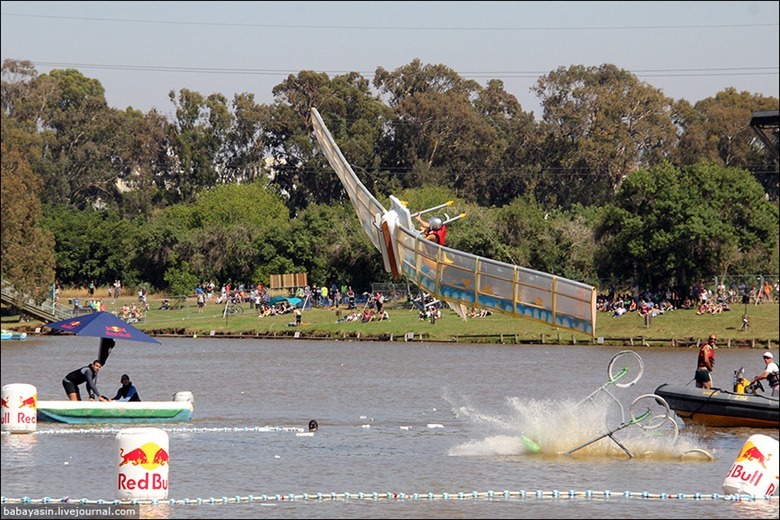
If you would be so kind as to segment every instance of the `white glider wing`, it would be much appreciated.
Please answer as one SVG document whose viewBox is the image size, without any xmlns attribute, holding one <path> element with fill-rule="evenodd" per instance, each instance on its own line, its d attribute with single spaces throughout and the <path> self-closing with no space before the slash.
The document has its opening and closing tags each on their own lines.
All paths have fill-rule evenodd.
<svg viewBox="0 0 780 520">
<path fill-rule="evenodd" d="M 595 335 L 596 307 L 596 290 L 592 286 L 553 275 L 481 257 L 439 245 L 427 239 L 413 227 L 409 210 L 396 197 L 390 196 L 392 209 L 386 210 L 359 180 L 337 146 L 316 109 L 312 108 L 312 122 L 315 134 L 324 154 L 344 185 L 363 228 L 372 242 L 382 254 L 386 271 L 396 277 L 405 276 L 423 290 L 448 304 L 465 318 L 464 307 L 485 308 L 505 314 L 547 323 L 553 326 Z"/>
</svg>

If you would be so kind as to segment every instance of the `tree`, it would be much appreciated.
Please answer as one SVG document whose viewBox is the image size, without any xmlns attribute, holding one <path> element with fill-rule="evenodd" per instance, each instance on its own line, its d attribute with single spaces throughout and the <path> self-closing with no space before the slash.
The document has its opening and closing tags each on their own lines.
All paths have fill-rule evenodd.
<svg viewBox="0 0 780 520">
<path fill-rule="evenodd" d="M 331 79 L 326 75 L 303 70 L 298 76 L 291 76 L 273 90 L 276 101 L 272 104 L 268 132 L 268 141 L 277 160 L 272 169 L 272 181 L 289 200 L 288 205 L 294 213 L 312 203 L 326 203 L 342 198 L 343 188 L 338 178 L 324 159 L 312 134 L 311 108 L 317 108 L 343 152 L 354 169 L 361 172 L 363 182 L 371 186 L 371 176 L 378 164 L 378 144 L 383 134 L 384 122 L 389 115 L 389 110 L 371 95 L 368 82 L 357 73 L 351 73 Z"/>
<path fill-rule="evenodd" d="M 640 287 L 657 288 L 669 284 L 685 292 L 693 283 L 728 274 L 778 271 L 778 208 L 766 200 L 761 188 L 747 171 L 733 168 L 724 168 L 711 163 L 701 163 L 679 170 L 667 162 L 633 174 L 623 183 L 615 203 L 606 206 L 596 228 L 598 244 L 595 260 L 602 278 L 613 277 L 635 280 Z"/>
<path fill-rule="evenodd" d="M 549 172 L 548 190 L 558 195 L 558 203 L 566 205 L 585 199 L 595 203 L 606 201 L 617 191 L 625 178 L 638 168 L 654 164 L 668 157 L 676 144 L 676 134 L 671 120 L 672 100 L 664 96 L 660 90 L 640 81 L 631 73 L 613 65 L 605 64 L 598 67 L 571 66 L 567 69 L 562 67 L 540 78 L 533 89 L 541 100 L 544 108 L 542 129 L 547 137 L 543 155 L 547 158 L 544 168 Z"/>
<path fill-rule="evenodd" d="M 389 278 L 388 274 L 384 273 L 381 255 L 369 241 L 360 224 L 349 201 L 342 201 L 342 203 L 329 205 L 319 204 L 311 204 L 293 221 L 290 236 L 289 250 L 287 255 L 295 260 L 296 265 L 300 266 L 308 273 L 309 283 L 321 285 L 334 283 L 351 285 L 357 290 L 371 290 L 371 283 Z"/>
<path fill-rule="evenodd" d="M 485 206 L 503 206 L 517 197 L 535 190 L 539 173 L 540 135 L 532 113 L 524 112 L 516 98 L 504 90 L 503 83 L 499 80 L 491 80 L 474 102 L 475 108 L 480 115 L 495 132 L 495 138 L 490 142 L 480 144 L 491 152 L 482 166 L 483 172 L 477 167 L 471 178 L 470 192 L 478 194 L 480 198 L 464 196 Z"/>
<path fill-rule="evenodd" d="M 55 251 L 57 271 L 57 277 L 63 285 L 85 286 L 93 279 L 97 285 L 106 284 L 120 278 L 126 286 L 130 287 L 144 279 L 139 271 L 132 267 L 137 255 L 138 233 L 144 226 L 141 221 L 131 220 L 122 217 L 116 209 L 96 209 L 90 206 L 80 209 L 69 206 L 47 206 L 44 221 L 46 228 L 52 231 L 57 238 Z"/>
<path fill-rule="evenodd" d="M 286 243 L 289 227 L 289 212 L 280 197 L 262 181 L 249 184 L 233 184 L 219 186 L 200 192 L 193 204 L 182 203 L 169 208 L 150 223 L 149 228 L 142 233 L 139 240 L 139 250 L 159 274 L 173 267 L 179 269 L 185 260 L 188 264 L 187 271 L 204 281 L 211 279 L 223 281 L 244 282 L 256 281 L 253 277 L 266 275 L 263 266 L 285 263 L 280 257 L 280 243 Z"/>
<path fill-rule="evenodd" d="M 169 189 L 167 193 L 170 203 L 193 201 L 199 190 L 216 186 L 220 178 L 221 166 L 218 161 L 223 139 L 233 122 L 232 116 L 227 109 L 225 96 L 215 93 L 205 99 L 200 93 L 186 89 L 181 89 L 177 98 L 175 91 L 169 92 L 169 98 L 176 108 L 176 120 L 169 128 L 168 139 L 170 143 L 173 160 L 167 169 L 165 182 Z"/>
<path fill-rule="evenodd" d="M 757 137 L 749 125 L 753 112 L 779 109 L 780 105 L 777 97 L 767 97 L 746 92 L 738 92 L 733 88 L 728 88 L 713 97 L 698 101 L 692 107 L 686 102 L 678 104 L 676 112 L 676 122 L 683 130 L 679 143 L 678 164 L 689 165 L 708 159 L 724 166 L 748 169 L 754 173 L 757 179 L 775 201 L 778 196 L 778 186 L 777 163 L 770 152 Z"/>
<path fill-rule="evenodd" d="M 45 145 L 43 158 L 46 162 L 41 169 L 45 184 L 45 202 L 73 205 L 82 208 L 90 204 L 103 205 L 111 203 L 117 199 L 116 181 L 119 176 L 115 166 L 115 151 L 121 138 L 115 131 L 116 112 L 107 106 L 103 88 L 99 81 L 87 78 L 75 69 L 55 70 L 36 79 L 46 84 L 53 83 L 56 88 L 48 98 L 42 114 L 42 126 L 45 130 L 43 136 Z"/>
<path fill-rule="evenodd" d="M 496 142 L 496 130 L 473 108 L 471 100 L 482 90 L 478 83 L 461 78 L 455 71 L 443 65 L 423 65 L 418 58 L 409 64 L 390 72 L 380 67 L 376 71 L 373 83 L 380 93 L 388 97 L 388 104 L 397 112 L 391 135 L 392 143 L 385 143 L 386 155 L 383 163 L 387 169 L 405 175 L 402 181 L 403 187 L 412 187 L 431 182 L 445 184 L 454 188 L 465 197 L 478 200 L 480 183 L 475 177 L 484 173 L 484 168 L 491 156 L 496 157 L 492 143 Z"/>
<path fill-rule="evenodd" d="M 224 170 L 220 182 L 227 183 L 235 182 L 244 183 L 259 180 L 265 173 L 265 137 L 264 130 L 268 117 L 268 106 L 255 104 L 253 94 L 244 93 L 235 95 L 232 104 L 234 115 L 233 123 L 224 135 L 220 157 L 224 165 Z"/>
<path fill-rule="evenodd" d="M 34 174 L 30 166 L 17 149 L 9 148 L 2 142 L 0 154 L 0 202 L 1 213 L 0 220 L 0 255 L 2 259 L 2 279 L 13 284 L 18 291 L 33 298 L 38 302 L 43 301 L 51 284 L 54 283 L 54 238 L 51 232 L 43 229 L 40 224 L 41 214 L 41 206 L 39 198 L 42 183 L 39 177 Z"/>
</svg>

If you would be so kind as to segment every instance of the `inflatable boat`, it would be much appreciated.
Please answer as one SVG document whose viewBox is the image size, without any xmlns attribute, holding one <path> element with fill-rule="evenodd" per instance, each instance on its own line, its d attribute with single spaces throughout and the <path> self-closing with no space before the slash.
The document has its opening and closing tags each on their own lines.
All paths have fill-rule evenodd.
<svg viewBox="0 0 780 520">
<path fill-rule="evenodd" d="M 672 410 L 686 423 L 699 424 L 707 426 L 726 427 L 780 428 L 780 400 L 776 397 L 770 397 L 766 395 L 729 391 L 716 388 L 708 389 L 668 384 L 661 384 L 654 393 L 666 400 Z"/>
</svg>

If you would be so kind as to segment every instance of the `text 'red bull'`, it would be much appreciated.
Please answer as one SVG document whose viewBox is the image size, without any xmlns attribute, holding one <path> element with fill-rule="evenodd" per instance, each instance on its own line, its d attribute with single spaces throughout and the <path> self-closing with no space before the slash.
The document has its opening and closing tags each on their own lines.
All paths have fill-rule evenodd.
<svg viewBox="0 0 780 520">
<path fill-rule="evenodd" d="M 37 424 L 37 418 L 35 414 L 30 414 L 24 411 L 17 411 L 17 423 L 24 424 Z M 6 424 L 11 422 L 11 412 L 4 412 L 2 415 L 2 423 Z"/>
<path fill-rule="evenodd" d="M 121 490 L 133 490 L 137 489 L 146 490 L 168 490 L 168 479 L 163 479 L 160 474 L 151 472 L 146 472 L 143 477 L 138 479 L 128 478 L 128 476 L 122 473 L 118 474 L 118 488 Z"/>
<path fill-rule="evenodd" d="M 745 461 L 754 462 L 767 470 L 766 464 L 771 457 L 771 453 L 767 455 L 761 452 L 756 446 L 751 443 L 747 443 L 745 448 L 737 458 L 727 474 L 727 478 L 732 478 L 737 479 L 756 488 L 763 477 L 764 473 L 756 467 L 752 472 L 740 462 Z M 771 482 L 764 493 L 766 495 L 772 495 L 775 490 L 775 483 Z"/>
</svg>

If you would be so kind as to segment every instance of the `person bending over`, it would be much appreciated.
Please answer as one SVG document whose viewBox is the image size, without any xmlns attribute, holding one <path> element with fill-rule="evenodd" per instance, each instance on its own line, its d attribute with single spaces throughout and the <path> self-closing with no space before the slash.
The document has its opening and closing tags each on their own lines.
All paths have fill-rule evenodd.
<svg viewBox="0 0 780 520">
<path fill-rule="evenodd" d="M 94 400 L 107 401 L 110 400 L 100 394 L 96 384 L 98 373 L 103 364 L 98 360 L 94 360 L 91 364 L 72 371 L 66 375 L 62 382 L 64 388 L 69 399 L 78 401 L 82 400 L 79 389 L 80 384 L 86 384 L 86 388 L 89 395 L 89 400 Z"/>
</svg>

